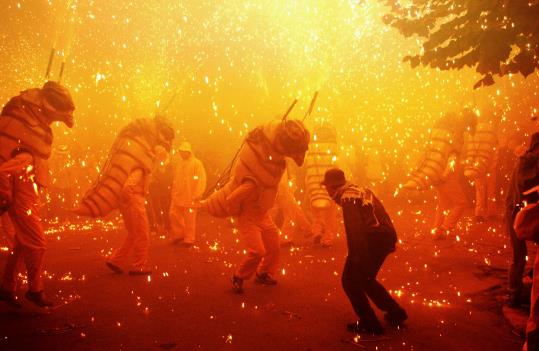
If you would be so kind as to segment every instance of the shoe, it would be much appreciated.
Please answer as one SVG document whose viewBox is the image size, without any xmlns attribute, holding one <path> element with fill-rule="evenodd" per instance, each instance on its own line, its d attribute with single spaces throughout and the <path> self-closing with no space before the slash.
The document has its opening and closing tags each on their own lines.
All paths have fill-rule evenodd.
<svg viewBox="0 0 539 351">
<path fill-rule="evenodd" d="M 122 274 L 123 272 L 123 270 L 118 266 L 110 262 L 106 262 L 106 266 L 114 273 L 117 274 Z"/>
<path fill-rule="evenodd" d="M 269 273 L 256 273 L 256 277 L 255 282 L 259 284 L 266 285 L 276 285 L 277 283 L 277 281 L 271 277 Z"/>
<path fill-rule="evenodd" d="M 184 241 L 184 239 L 182 238 L 175 238 L 177 239 L 173 239 L 171 243 L 173 245 L 181 245 Z"/>
<path fill-rule="evenodd" d="M 233 275 L 232 280 L 232 288 L 233 292 L 237 294 L 241 294 L 244 292 L 243 289 L 243 279 L 240 278 L 235 275 Z"/>
<path fill-rule="evenodd" d="M 25 298 L 33 303 L 39 307 L 49 307 L 53 306 L 53 302 L 45 298 L 44 293 L 43 291 L 34 292 L 30 291 L 26 291 Z"/>
<path fill-rule="evenodd" d="M 394 327 L 398 327 L 402 325 L 408 318 L 408 316 L 405 310 L 404 309 L 400 309 L 393 312 L 389 312 L 384 315 L 384 319 L 392 326 Z"/>
<path fill-rule="evenodd" d="M 130 270 L 129 273 L 130 276 L 148 276 L 152 274 L 152 271 L 149 269 L 139 269 L 135 270 Z"/>
<path fill-rule="evenodd" d="M 379 335 L 383 335 L 384 331 L 383 327 L 381 326 L 379 322 L 375 322 L 367 324 L 360 321 L 355 321 L 357 322 L 349 323 L 347 325 L 347 330 L 354 333 L 361 334 Z"/>
<path fill-rule="evenodd" d="M 4 301 L 5 302 L 9 305 L 16 308 L 22 308 L 22 304 L 18 301 L 18 297 L 13 292 L 0 288 L 0 301 Z"/>
</svg>

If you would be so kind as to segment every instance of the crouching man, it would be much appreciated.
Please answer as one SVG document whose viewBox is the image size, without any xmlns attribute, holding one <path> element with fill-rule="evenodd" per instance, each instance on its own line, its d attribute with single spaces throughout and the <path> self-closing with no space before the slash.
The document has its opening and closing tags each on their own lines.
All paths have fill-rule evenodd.
<svg viewBox="0 0 539 351">
<path fill-rule="evenodd" d="M 388 254 L 395 250 L 396 232 L 389 217 L 381 203 L 370 190 L 358 187 L 347 182 L 342 170 L 334 168 L 326 171 L 322 183 L 333 200 L 342 207 L 348 250 L 348 254 L 342 275 L 342 284 L 359 320 L 347 325 L 347 329 L 352 332 L 378 335 L 383 334 L 383 328 L 370 305 L 368 297 L 372 300 L 377 307 L 385 312 L 385 318 L 392 326 L 399 326 L 408 318 L 405 311 L 376 279 L 377 274 Z"/>
</svg>

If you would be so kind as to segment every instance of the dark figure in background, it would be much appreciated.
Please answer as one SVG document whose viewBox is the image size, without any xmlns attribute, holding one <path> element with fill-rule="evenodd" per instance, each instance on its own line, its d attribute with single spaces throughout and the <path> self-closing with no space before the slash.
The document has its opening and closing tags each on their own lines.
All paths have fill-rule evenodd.
<svg viewBox="0 0 539 351">
<path fill-rule="evenodd" d="M 514 169 L 512 174 L 507 193 L 505 219 L 506 217 L 506 229 L 511 241 L 513 252 L 513 260 L 509 272 L 509 281 L 510 307 L 518 307 L 525 301 L 529 301 L 529 297 L 524 297 L 522 291 L 523 284 L 522 280 L 524 273 L 526 262 L 527 251 L 526 242 L 518 239 L 513 228 L 514 218 L 523 205 L 524 200 L 528 203 L 537 202 L 539 198 L 536 192 L 525 196 L 524 197 L 523 192 L 539 184 L 539 133 L 534 133 L 531 138 L 530 146 L 526 152 L 520 156 Z"/>
<path fill-rule="evenodd" d="M 155 231 L 158 235 L 170 233 L 171 228 L 168 214 L 169 212 L 171 201 L 171 192 L 173 176 L 173 163 L 170 161 L 172 157 L 168 157 L 166 161 L 158 163 L 152 173 L 147 200 L 147 209 L 151 231 Z"/>
<path fill-rule="evenodd" d="M 323 184 L 334 201 L 342 207 L 348 250 L 348 254 L 342 276 L 343 287 L 360 321 L 348 324 L 347 329 L 352 332 L 373 334 L 378 335 L 383 333 L 383 328 L 370 305 L 369 297 L 380 310 L 386 311 L 385 318 L 392 326 L 399 326 L 408 318 L 405 311 L 376 279 L 377 274 L 388 254 L 394 251 L 397 238 L 396 233 L 389 216 L 381 203 L 369 189 L 358 187 L 347 182 L 342 170 L 334 168 L 329 170 L 325 173 Z"/>
</svg>

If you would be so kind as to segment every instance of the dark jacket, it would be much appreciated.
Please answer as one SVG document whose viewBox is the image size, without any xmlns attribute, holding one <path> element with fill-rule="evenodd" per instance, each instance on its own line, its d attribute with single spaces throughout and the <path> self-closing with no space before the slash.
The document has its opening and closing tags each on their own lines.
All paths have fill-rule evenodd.
<svg viewBox="0 0 539 351">
<path fill-rule="evenodd" d="M 520 157 L 513 171 L 508 190 L 506 200 L 506 206 L 507 214 L 512 216 L 518 212 L 518 208 L 522 205 L 523 201 L 530 203 L 539 201 L 539 197 L 537 193 L 533 193 L 525 196 L 523 192 L 535 186 L 539 185 L 539 157 L 533 153 L 529 152 Z"/>
<path fill-rule="evenodd" d="M 378 256 L 385 256 L 395 250 L 395 246 L 397 239 L 396 232 L 389 216 L 381 203 L 369 189 L 365 188 L 361 188 L 351 184 L 347 184 L 337 192 L 335 198 L 336 202 L 342 206 L 348 249 L 348 255 L 350 259 L 362 261 L 367 257 Z"/>
</svg>

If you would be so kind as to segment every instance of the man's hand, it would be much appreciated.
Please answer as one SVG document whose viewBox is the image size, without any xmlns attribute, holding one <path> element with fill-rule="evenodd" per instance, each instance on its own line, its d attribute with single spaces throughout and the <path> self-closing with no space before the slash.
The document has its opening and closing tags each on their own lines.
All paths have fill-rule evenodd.
<svg viewBox="0 0 539 351">
<path fill-rule="evenodd" d="M 524 192 L 523 191 L 523 195 L 527 195 L 531 194 L 535 192 L 539 193 L 539 185 L 536 186 L 531 188 Z"/>
</svg>

